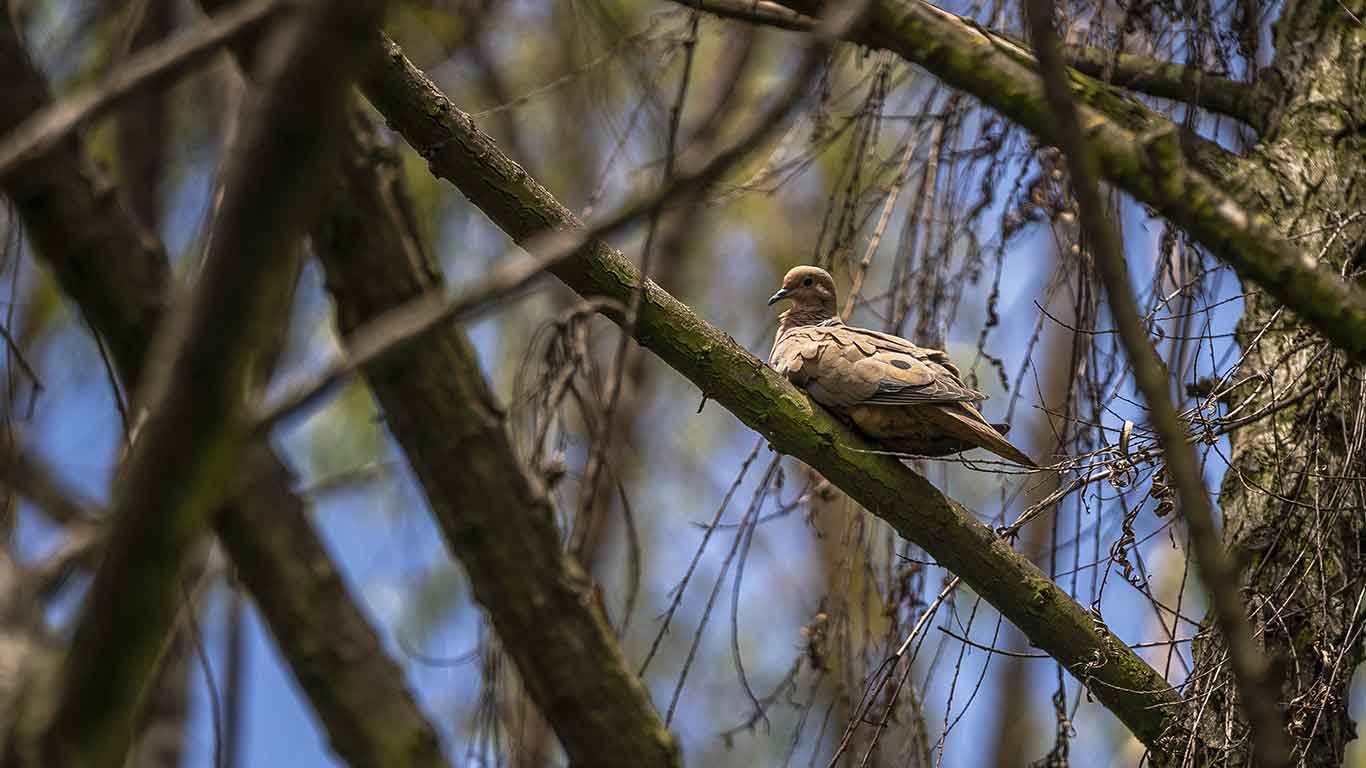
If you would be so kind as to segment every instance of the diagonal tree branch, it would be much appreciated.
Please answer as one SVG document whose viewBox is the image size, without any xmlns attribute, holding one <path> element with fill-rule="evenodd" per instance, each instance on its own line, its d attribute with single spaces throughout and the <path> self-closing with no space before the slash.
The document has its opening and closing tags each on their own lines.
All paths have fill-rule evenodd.
<svg viewBox="0 0 1366 768">
<path fill-rule="evenodd" d="M 242 476 L 252 478 L 232 513 L 219 516 L 215 529 L 294 675 L 325 728 L 331 749 L 350 766 L 409 766 L 413 768 L 444 768 L 450 764 L 443 755 L 438 734 L 407 688 L 404 673 L 391 658 L 349 590 L 322 541 L 308 519 L 304 503 L 297 495 L 280 492 L 292 484 L 288 471 L 260 442 L 243 465 Z"/>
<path fill-rule="evenodd" d="M 1026 633 L 1035 644 L 1057 658 L 1144 742 L 1155 746 L 1167 726 L 1167 711 L 1179 699 L 1161 676 L 1112 636 L 1099 618 L 1087 612 L 967 510 L 900 462 L 878 453 L 727 336 L 648 280 L 635 333 L 637 340 L 699 386 L 705 393 L 770 440 L 774 448 L 804 461 L 863 505 L 952 569 Z M 362 80 L 363 91 L 387 119 L 428 162 L 434 173 L 453 183 L 519 244 L 550 230 L 579 229 L 582 224 L 487 137 L 403 56 L 399 47 L 387 41 L 383 57 L 377 57 Z M 609 246 L 597 240 L 551 271 L 582 295 L 608 297 L 624 304 L 641 280 L 636 267 Z"/>
<path fill-rule="evenodd" d="M 317 210 L 310 183 L 327 161 L 331 120 L 342 115 L 355 66 L 349 52 L 379 21 L 381 2 L 358 3 L 340 8 L 316 1 L 281 26 L 272 76 L 245 124 L 241 141 L 235 149 L 214 234 L 187 314 L 168 321 L 149 362 L 164 367 L 151 369 L 139 392 L 152 411 L 115 490 L 109 541 L 66 655 L 55 711 L 42 738 L 42 761 L 48 766 L 119 766 L 126 755 L 139 699 L 153 671 L 179 602 L 181 566 L 206 529 L 210 512 L 231 495 L 234 466 L 246 447 L 245 396 L 286 320 L 303 228 Z"/>
<path fill-rule="evenodd" d="M 1151 95 L 1197 105 L 1213 112 L 1236 118 L 1263 132 L 1266 127 L 1267 105 L 1255 87 L 1251 84 L 1209 74 L 1199 69 L 1134 54 L 1118 53 L 1095 47 L 1069 45 L 1063 48 L 1067 64 L 1079 72 L 1107 83 Z M 678 0 L 683 4 L 698 8 L 715 15 L 793 31 L 809 31 L 816 23 L 812 18 L 771 0 Z M 1009 35 L 994 31 L 996 36 L 1009 40 Z"/>
<path fill-rule="evenodd" d="M 1200 69 L 1135 54 L 1119 53 L 1089 46 L 1065 45 L 1062 50 L 1066 64 L 1079 72 L 1111 84 L 1150 95 L 1190 104 L 1240 120 L 1260 132 L 1266 131 L 1271 106 L 1254 85 L 1208 73 Z"/>
<path fill-rule="evenodd" d="M 333 749 L 348 765 L 446 766 L 439 751 L 427 747 L 438 743 L 437 733 L 404 685 L 402 671 L 391 661 L 309 521 L 302 500 L 292 492 L 290 476 L 279 460 L 254 452 L 252 481 L 241 497 L 214 514 L 216 531 L 299 683 L 327 731 Z M 113 349 L 129 351 L 118 359 L 127 391 L 137 389 L 136 373 L 144 369 L 148 340 L 161 310 L 160 292 L 132 296 L 126 306 L 146 305 L 152 321 L 142 322 L 143 310 L 106 314 L 92 310 L 109 290 L 121 290 L 123 277 L 142 268 L 165 275 L 167 263 L 148 264 L 148 253 L 161 254 L 151 235 L 142 235 L 130 213 L 118 205 L 102 205 L 86 217 L 68 220 L 45 213 L 65 201 L 115 197 L 84 157 L 82 143 L 71 138 L 25 167 L 24 177 L 44 180 L 44 192 L 19 209 L 29 235 L 47 246 L 38 253 L 64 280 L 63 284 Z M 12 91 L 36 97 L 20 105 L 32 110 L 47 102 L 47 88 L 13 34 L 6 34 L 8 15 L 0 16 L 0 67 Z M 7 130 L 26 117 L 13 100 L 0 100 L 0 130 Z M 0 177 L 0 189 L 11 195 L 24 186 L 13 175 Z M 329 210 L 329 216 L 356 215 L 340 205 Z M 85 245 L 101 235 L 103 248 Z M 163 276 L 147 282 L 161 285 Z"/>
<path fill-rule="evenodd" d="M 1033 46 L 1038 55 L 1048 99 L 1053 108 L 1084 231 L 1089 240 L 1119 334 L 1134 371 L 1136 382 L 1147 404 L 1165 459 L 1164 465 L 1175 486 L 1200 569 L 1210 591 L 1215 619 L 1228 644 L 1240 703 L 1251 724 L 1258 766 L 1265 768 L 1282 768 L 1289 764 L 1284 722 L 1267 661 L 1255 645 L 1240 591 L 1237 572 L 1221 542 L 1209 496 L 1202 477 L 1200 463 L 1187 434 L 1187 430 L 1169 396 L 1169 377 L 1153 346 L 1130 285 L 1120 237 L 1106 214 L 1093 166 L 1066 83 L 1066 75 L 1052 21 L 1053 0 L 1028 0 L 1027 13 Z"/>
<path fill-rule="evenodd" d="M 140 381 L 147 350 L 164 307 L 169 265 L 159 239 L 127 214 L 107 178 L 94 165 L 77 138 L 67 137 L 49 154 L 21 164 L 0 174 L 0 188 L 13 202 L 40 257 L 52 269 L 62 290 L 75 300 L 86 320 L 102 334 L 123 382 L 131 387 Z M 46 80 L 33 64 L 9 13 L 0 11 L 0 76 L 5 84 L 4 97 L 0 99 L 0 132 L 7 133 L 53 102 Z"/>
<path fill-rule="evenodd" d="M 18 429 L 12 426 L 9 444 L 0 448 L 0 487 L 6 487 L 27 498 L 52 521 L 63 526 L 77 526 L 90 523 L 94 518 L 94 505 L 66 486 L 46 463 L 33 456 L 28 442 Z"/>
<path fill-rule="evenodd" d="M 1187 231 L 1200 244 L 1297 314 L 1301 319 L 1356 361 L 1366 361 L 1366 290 L 1349 283 L 1292 244 L 1264 215 L 1240 202 L 1226 190 L 1237 189 L 1242 162 L 1117 92 L 1114 88 L 1077 72 L 1069 72 L 1069 84 L 1086 137 L 1101 176 Z M 1016 42 L 982 29 L 975 21 L 952 14 L 921 0 L 875 0 L 867 23 L 845 37 L 850 41 L 894 52 L 982 102 L 1054 145 L 1060 141 L 1033 56 Z M 811 14 L 824 5 L 818 0 L 788 0 L 780 5 Z"/>
</svg>

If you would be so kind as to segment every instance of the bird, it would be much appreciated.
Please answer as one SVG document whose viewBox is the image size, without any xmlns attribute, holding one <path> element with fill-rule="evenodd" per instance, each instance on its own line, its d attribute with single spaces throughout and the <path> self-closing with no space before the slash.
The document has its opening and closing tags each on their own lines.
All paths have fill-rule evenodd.
<svg viewBox="0 0 1366 768">
<path fill-rule="evenodd" d="M 974 405 L 989 397 L 963 384 L 960 372 L 944 351 L 922 347 L 898 336 L 844 324 L 838 313 L 835 282 L 828 272 L 816 266 L 797 266 L 785 275 L 781 288 L 768 299 L 768 306 L 787 300 L 792 306 L 782 313 L 768 364 L 817 402 L 841 416 L 857 430 L 890 451 L 926 456 L 946 456 L 979 447 L 1029 469 L 1039 467 L 1031 458 L 1004 438 L 1009 426 L 988 423 Z"/>
</svg>

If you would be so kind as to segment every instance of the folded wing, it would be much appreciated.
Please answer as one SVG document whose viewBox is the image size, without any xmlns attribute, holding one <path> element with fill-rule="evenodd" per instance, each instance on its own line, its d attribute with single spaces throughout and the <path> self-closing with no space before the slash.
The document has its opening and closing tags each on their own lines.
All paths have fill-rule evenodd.
<svg viewBox="0 0 1366 768">
<path fill-rule="evenodd" d="M 919 347 L 897 337 L 845 325 L 836 319 L 817 325 L 788 329 L 777 338 L 769 361 L 774 368 L 810 393 L 815 400 L 829 406 L 844 407 L 855 405 L 915 405 L 961 402 L 980 402 L 988 397 L 964 385 L 957 370 L 943 351 Z"/>
</svg>

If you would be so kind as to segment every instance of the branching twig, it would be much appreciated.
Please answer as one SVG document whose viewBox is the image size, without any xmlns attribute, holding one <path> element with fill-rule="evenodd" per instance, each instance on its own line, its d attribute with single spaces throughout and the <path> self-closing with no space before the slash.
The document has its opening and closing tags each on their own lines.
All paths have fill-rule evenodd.
<svg viewBox="0 0 1366 768">
<path fill-rule="evenodd" d="M 1252 727 L 1259 765 L 1275 768 L 1289 764 L 1282 717 L 1275 686 L 1270 679 L 1268 663 L 1254 644 L 1240 592 L 1237 573 L 1222 545 L 1199 461 L 1168 393 L 1168 379 L 1150 339 L 1129 284 L 1121 243 L 1105 211 L 1082 127 L 1065 80 L 1066 76 L 1053 26 L 1051 0 L 1027 0 L 1031 38 L 1043 72 L 1048 99 L 1055 113 L 1056 129 L 1067 161 L 1084 231 L 1088 237 L 1119 334 L 1132 365 L 1136 382 L 1146 401 L 1166 460 L 1164 469 L 1174 485 L 1193 541 L 1196 557 L 1211 593 L 1215 619 L 1227 642 L 1241 702 Z"/>
</svg>

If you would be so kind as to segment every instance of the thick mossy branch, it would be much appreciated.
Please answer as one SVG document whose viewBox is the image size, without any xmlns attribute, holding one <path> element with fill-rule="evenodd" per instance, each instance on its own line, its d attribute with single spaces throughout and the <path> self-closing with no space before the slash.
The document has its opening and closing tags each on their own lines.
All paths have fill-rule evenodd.
<svg viewBox="0 0 1366 768">
<path fill-rule="evenodd" d="M 184 316 L 168 320 L 152 350 L 141 395 L 150 413 L 114 491 L 109 539 L 67 652 L 56 711 L 43 739 L 43 764 L 52 768 L 122 766 L 126 756 L 140 700 L 185 596 L 180 569 L 206 531 L 210 514 L 234 492 L 234 478 L 248 438 L 245 399 L 287 321 L 303 231 L 318 206 L 311 183 L 329 160 L 327 133 L 343 113 L 355 64 L 341 65 L 381 16 L 381 2 L 358 3 L 339 10 L 317 1 L 282 28 L 276 70 L 247 117 L 227 177 L 223 200 L 196 290 Z"/>
<path fill-rule="evenodd" d="M 1064 57 L 1068 65 L 1081 73 L 1130 90 L 1194 105 L 1237 119 L 1260 131 L 1265 131 L 1270 113 L 1270 104 L 1252 84 L 1210 74 L 1197 68 L 1128 53 L 1118 53 L 1095 47 L 1069 45 L 1063 48 Z"/>
<path fill-rule="evenodd" d="M 592 597 L 592 582 L 561 544 L 554 508 L 544 488 L 517 457 L 502 410 L 480 371 L 474 350 L 459 325 L 447 324 L 363 367 L 364 378 L 381 404 L 389 427 L 419 479 L 451 552 L 462 562 L 472 588 L 537 707 L 558 738 L 573 766 L 680 766 L 679 751 Z M 347 201 L 348 215 L 332 215 L 315 230 L 313 240 L 337 308 L 339 327 L 348 334 L 384 313 L 427 295 L 442 283 L 438 269 L 425 258 L 418 237 L 394 202 L 393 181 L 374 171 L 379 142 L 353 147 L 333 197 Z"/>
<path fill-rule="evenodd" d="M 1104 179 L 1157 210 L 1247 279 L 1278 300 L 1355 361 L 1366 361 L 1366 293 L 1294 246 L 1263 214 L 1245 205 L 1249 196 L 1237 193 L 1237 181 L 1246 172 L 1243 162 L 1128 98 L 1112 86 L 1072 71 L 1071 86 L 1089 149 Z M 889 50 L 918 65 L 1056 146 L 1059 137 L 1032 54 L 1013 41 L 982 29 L 974 21 L 951 14 L 921 0 L 875 0 L 867 22 L 847 38 L 870 47 Z M 780 4 L 808 14 L 817 14 L 823 4 L 809 0 L 787 0 Z"/>
<path fill-rule="evenodd" d="M 714 400 L 766 437 L 776 449 L 806 462 L 870 511 L 891 523 L 902 536 L 916 543 L 956 573 L 1026 633 L 1033 643 L 1059 660 L 1144 742 L 1155 747 L 1167 726 L 1166 715 L 1178 698 L 1162 677 L 1109 632 L 1107 628 L 967 510 L 896 459 L 878 453 L 734 341 L 656 285 L 646 281 L 635 337 Z M 375 59 L 361 84 L 368 98 L 417 151 L 427 158 L 434 173 L 455 185 L 519 244 L 545 231 L 580 228 L 580 222 L 486 136 L 404 57 L 398 47 L 386 41 L 383 55 Z M 592 242 L 552 272 L 583 296 L 603 296 L 625 303 L 641 279 L 636 267 L 604 242 Z"/>
</svg>

